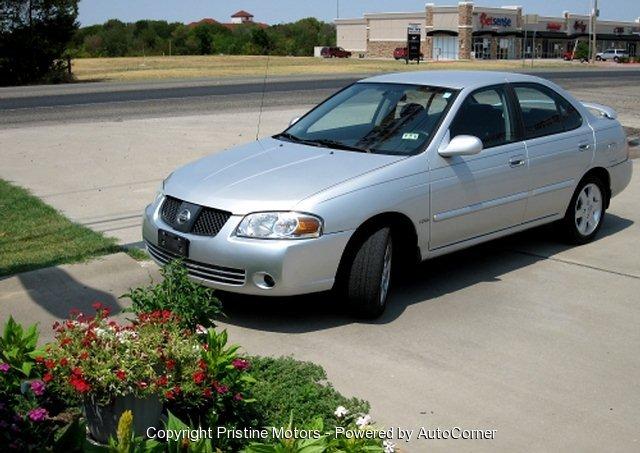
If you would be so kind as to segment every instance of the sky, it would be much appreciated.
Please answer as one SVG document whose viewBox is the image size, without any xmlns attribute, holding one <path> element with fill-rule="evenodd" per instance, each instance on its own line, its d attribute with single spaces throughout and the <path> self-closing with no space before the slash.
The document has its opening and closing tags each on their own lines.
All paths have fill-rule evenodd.
<svg viewBox="0 0 640 453">
<path fill-rule="evenodd" d="M 221 21 L 228 21 L 231 14 L 242 8 L 255 15 L 254 20 L 271 24 L 293 21 L 310 16 L 326 21 L 332 21 L 337 15 L 337 7 L 339 3 L 339 17 L 361 17 L 364 12 L 423 11 L 425 3 L 430 2 L 440 5 L 456 5 L 458 0 L 263 0 L 79 0 L 79 20 L 82 26 L 105 22 L 109 19 L 116 18 L 126 22 L 131 22 L 142 19 L 153 19 L 184 22 L 186 23 L 208 17 Z M 473 3 L 480 6 L 522 5 L 525 13 L 553 16 L 560 16 L 564 10 L 585 15 L 590 9 L 591 0 L 478 0 Z M 600 0 L 601 19 L 633 21 L 640 17 L 640 0 Z"/>
</svg>

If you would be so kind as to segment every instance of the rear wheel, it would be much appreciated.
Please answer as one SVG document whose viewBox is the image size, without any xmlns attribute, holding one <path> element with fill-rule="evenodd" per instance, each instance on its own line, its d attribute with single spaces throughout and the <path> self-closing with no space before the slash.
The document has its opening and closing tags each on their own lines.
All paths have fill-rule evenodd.
<svg viewBox="0 0 640 453">
<path fill-rule="evenodd" d="M 564 218 L 561 223 L 565 236 L 569 242 L 576 244 L 582 244 L 587 243 L 593 240 L 601 227 L 605 215 L 606 195 L 605 186 L 599 178 L 591 176 L 586 178 L 581 182 L 573 196 Z"/>
<path fill-rule="evenodd" d="M 393 252 L 393 243 L 390 228 L 384 227 L 374 232 L 363 241 L 355 254 L 347 273 L 345 289 L 347 301 L 353 314 L 359 317 L 372 319 L 381 315 L 385 311 L 391 281 Z"/>
<path fill-rule="evenodd" d="M 620 60 L 619 57 L 617 57 L 617 56 L 613 58 L 614 62 L 619 63 Z"/>
<path fill-rule="evenodd" d="M 598 61 L 602 61 L 604 59 L 600 56 L 596 56 L 596 60 Z"/>
</svg>

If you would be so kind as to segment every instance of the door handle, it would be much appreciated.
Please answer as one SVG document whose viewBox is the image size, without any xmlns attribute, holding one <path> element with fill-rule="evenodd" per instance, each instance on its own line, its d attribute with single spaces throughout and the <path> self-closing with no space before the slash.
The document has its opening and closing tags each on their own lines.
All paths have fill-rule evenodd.
<svg viewBox="0 0 640 453">
<path fill-rule="evenodd" d="M 515 168 L 519 167 L 524 166 L 526 162 L 524 158 L 517 157 L 509 160 L 509 163 L 510 167 Z"/>
<path fill-rule="evenodd" d="M 580 145 L 579 146 L 579 150 L 582 151 L 586 151 L 590 149 L 591 147 L 591 145 L 589 144 L 582 144 Z"/>
</svg>

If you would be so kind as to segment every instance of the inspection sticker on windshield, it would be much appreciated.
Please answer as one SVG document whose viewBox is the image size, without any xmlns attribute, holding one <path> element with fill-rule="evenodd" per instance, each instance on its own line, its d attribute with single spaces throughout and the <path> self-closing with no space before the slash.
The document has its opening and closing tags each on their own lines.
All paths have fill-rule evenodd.
<svg viewBox="0 0 640 453">
<path fill-rule="evenodd" d="M 449 92 L 445 92 L 444 94 L 443 92 L 442 98 L 447 99 L 451 96 L 451 93 Z"/>
<path fill-rule="evenodd" d="M 405 140 L 416 140 L 419 138 L 419 134 L 417 133 L 407 133 L 409 132 L 402 134 L 402 139 Z"/>
</svg>

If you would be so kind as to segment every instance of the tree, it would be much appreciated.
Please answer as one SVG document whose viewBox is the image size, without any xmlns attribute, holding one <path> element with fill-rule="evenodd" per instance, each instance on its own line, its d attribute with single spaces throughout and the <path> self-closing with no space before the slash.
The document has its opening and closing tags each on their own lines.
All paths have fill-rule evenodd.
<svg viewBox="0 0 640 453">
<path fill-rule="evenodd" d="M 42 80 L 54 72 L 64 71 L 64 66 L 60 61 L 78 26 L 76 20 L 78 13 L 78 0 L 0 0 L 0 85 L 21 84 Z"/>
</svg>

